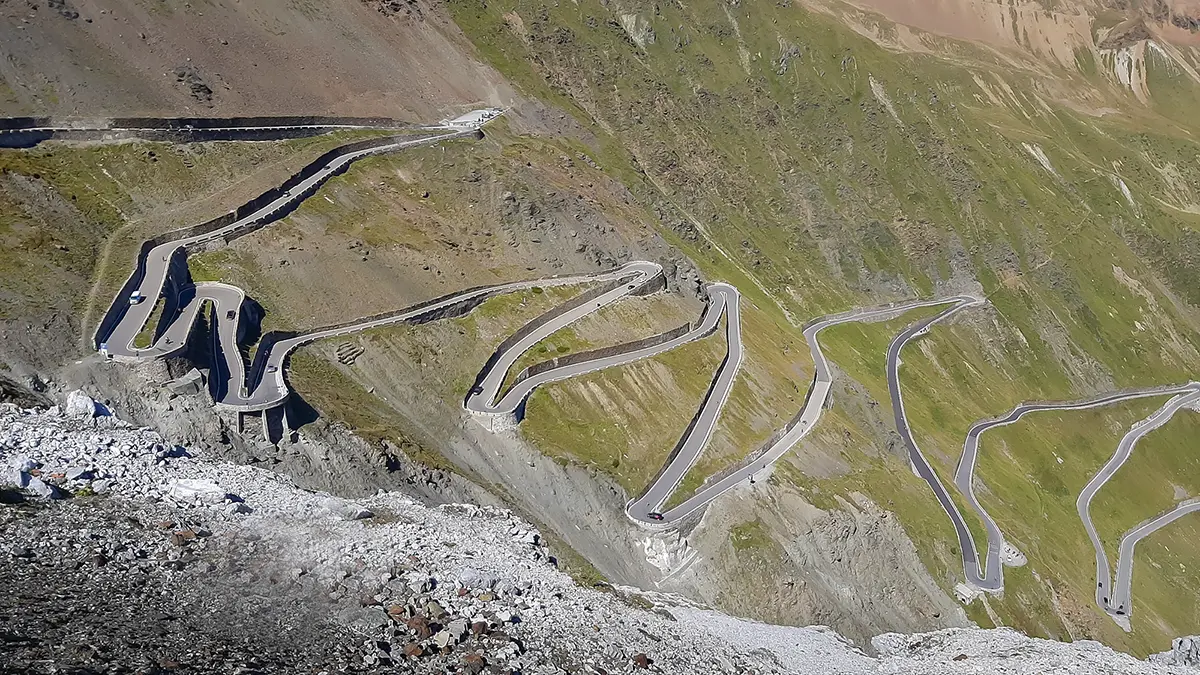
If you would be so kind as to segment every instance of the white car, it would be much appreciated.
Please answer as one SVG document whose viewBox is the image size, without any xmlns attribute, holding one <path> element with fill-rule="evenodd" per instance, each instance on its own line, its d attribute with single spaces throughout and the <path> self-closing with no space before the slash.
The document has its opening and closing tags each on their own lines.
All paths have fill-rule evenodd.
<svg viewBox="0 0 1200 675">
<path fill-rule="evenodd" d="M 139 304 L 144 301 L 146 297 L 138 291 L 134 291 L 129 298 L 129 305 L 135 305 Z"/>
</svg>

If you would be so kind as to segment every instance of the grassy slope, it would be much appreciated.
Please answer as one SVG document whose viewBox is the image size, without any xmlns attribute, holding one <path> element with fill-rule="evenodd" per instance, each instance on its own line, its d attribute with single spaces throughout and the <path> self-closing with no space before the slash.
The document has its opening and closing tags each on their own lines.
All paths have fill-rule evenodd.
<svg viewBox="0 0 1200 675">
<path fill-rule="evenodd" d="M 359 338 L 388 354 L 388 358 L 404 358 L 422 372 L 426 386 L 450 408 L 458 408 L 475 375 L 473 364 L 485 362 L 492 347 L 501 340 L 511 321 L 525 322 L 577 292 L 578 288 L 560 287 L 541 294 L 520 292 L 489 299 L 469 315 L 432 324 L 435 328 L 402 324 L 364 331 Z M 358 434 L 371 441 L 389 439 L 402 447 L 414 458 L 439 467 L 453 470 L 453 466 L 438 454 L 426 449 L 432 446 L 412 424 L 406 422 L 389 403 L 371 392 L 355 378 L 355 366 L 348 366 L 323 358 L 328 342 L 300 348 L 289 360 L 288 381 L 316 409 L 345 423 Z"/>
<path fill-rule="evenodd" d="M 612 12 L 594 1 L 536 9 L 510 1 L 449 3 L 456 19 L 484 56 L 527 91 L 570 111 L 601 137 L 591 153 L 646 203 L 671 202 L 706 226 L 708 238 L 683 216 L 667 215 L 662 223 L 711 275 L 738 283 L 765 313 L 778 317 L 776 302 L 803 318 L 896 294 L 927 293 L 952 276 L 974 276 L 988 295 L 996 312 L 937 333 L 923 348 L 915 342 L 906 354 L 906 399 L 918 435 L 948 473 L 966 425 L 1028 399 L 1069 398 L 1103 388 L 1184 381 L 1199 363 L 1195 327 L 1166 293 L 1200 305 L 1200 236 L 1195 217 L 1158 202 L 1179 206 L 1185 189 L 1198 186 L 1197 147 L 1174 122 L 1150 114 L 1094 119 L 1060 108 L 1043 107 L 1026 75 L 958 67 L 931 57 L 888 54 L 857 35 L 792 5 L 729 8 L 714 2 L 644 8 L 656 40 L 641 49 L 624 33 Z M 1000 616 L 1037 634 L 1067 635 L 1048 604 L 1046 586 L 1061 583 L 1063 596 L 1078 595 L 1083 576 L 1061 581 L 1037 562 L 1013 574 Z M 926 550 L 950 551 L 949 530 L 929 532 L 930 496 L 896 479 L 860 483 L 866 493 L 896 504 L 905 525 Z M 1187 630 L 1187 624 L 1139 626 L 1132 636 L 1116 634 L 1094 616 L 1085 596 L 1059 598 L 1076 631 L 1142 652 L 1162 648 L 1164 636 Z M 993 475 L 993 492 L 1020 495 L 1025 475 Z M 894 460 L 860 460 L 863 476 L 895 472 Z M 989 103 L 973 76 L 996 92 L 1011 87 L 999 105 Z M 1136 206 L 1128 204 L 1109 175 L 1115 172 L 1130 186 Z M 1055 437 L 1048 436 L 1028 456 L 1039 467 Z M 1033 524 L 1042 518 L 1026 500 L 1015 519 Z M 872 78 L 886 91 L 899 123 L 872 91 Z M 957 576 L 953 554 L 940 565 L 947 585 Z M 1051 171 L 1033 157 L 1034 145 L 1050 157 Z M 1163 115 L 1184 104 L 1164 96 Z M 766 291 L 743 283 L 747 269 Z M 1123 282 L 1114 266 L 1141 286 Z M 1138 582 L 1155 584 L 1148 572 Z"/>
<path fill-rule="evenodd" d="M 653 358 L 587 375 L 572 381 L 570 386 L 552 385 L 536 391 L 529 401 L 522 429 L 525 436 L 546 453 L 564 460 L 576 460 L 611 474 L 632 495 L 640 494 L 657 472 L 671 446 L 683 431 L 707 389 L 713 372 L 724 354 L 724 341 L 719 333 Z"/>
<path fill-rule="evenodd" d="M 17 317 L 49 304 L 70 308 L 75 315 L 96 314 L 128 275 L 136 249 L 145 237 L 220 215 L 240 201 L 282 181 L 289 173 L 326 150 L 355 137 L 345 134 L 277 142 L 245 143 L 220 142 L 185 145 L 134 142 L 103 145 L 48 143 L 31 150 L 0 150 L 0 171 L 47 186 L 81 223 L 68 228 L 66 222 L 42 222 L 39 214 L 42 204 L 19 196 L 13 189 L 0 189 L 0 266 L 7 271 L 0 280 L 0 292 L 13 299 L 6 309 Z M 64 273 L 96 283 L 96 307 L 88 307 L 88 294 L 66 293 L 67 284 L 58 283 Z"/>
<path fill-rule="evenodd" d="M 507 390 L 522 370 L 530 366 L 567 354 L 611 346 L 656 335 L 684 324 L 698 320 L 698 315 L 680 310 L 678 298 L 664 294 L 657 294 L 644 298 L 628 297 L 557 331 L 520 356 L 509 371 L 503 390 Z"/>
</svg>

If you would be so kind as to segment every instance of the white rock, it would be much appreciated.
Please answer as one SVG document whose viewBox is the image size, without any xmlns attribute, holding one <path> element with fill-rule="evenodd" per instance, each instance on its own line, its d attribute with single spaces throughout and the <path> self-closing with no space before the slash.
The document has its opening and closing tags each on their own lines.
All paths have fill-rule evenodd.
<svg viewBox="0 0 1200 675">
<path fill-rule="evenodd" d="M 29 492 L 38 497 L 44 499 L 54 499 L 58 497 L 58 492 L 56 488 L 48 484 L 36 477 L 30 477 L 26 488 Z"/>
<path fill-rule="evenodd" d="M 14 486 L 18 488 L 26 488 L 30 479 L 30 475 L 24 471 L 9 467 L 0 479 L 0 484 L 5 484 Z"/>
<path fill-rule="evenodd" d="M 433 638 L 436 645 L 440 648 L 446 648 L 452 641 L 452 635 L 446 630 L 441 630 Z"/>
<path fill-rule="evenodd" d="M 871 647 L 882 657 L 897 656 L 906 651 L 908 640 L 907 636 L 896 633 L 887 633 L 875 636 L 871 640 Z"/>
<path fill-rule="evenodd" d="M 473 568 L 467 568 L 458 574 L 457 585 L 464 588 L 476 588 L 482 583 L 482 576 L 479 571 Z"/>
<path fill-rule="evenodd" d="M 463 635 L 465 635 L 468 629 L 468 622 L 464 619 L 455 619 L 447 625 L 446 629 L 450 634 L 452 639 L 456 642 L 461 639 Z"/>
<path fill-rule="evenodd" d="M 166 491 L 169 496 L 177 500 L 185 502 L 192 502 L 199 501 L 206 504 L 218 504 L 224 501 L 227 493 L 215 481 L 203 479 L 171 479 Z"/>
<path fill-rule="evenodd" d="M 97 414 L 97 406 L 95 400 L 80 390 L 74 390 L 68 394 L 65 406 L 65 411 L 67 415 L 74 416 L 80 416 L 95 417 Z"/>
<path fill-rule="evenodd" d="M 9 462 L 9 466 L 18 471 L 25 472 L 31 471 L 37 468 L 37 463 L 25 456 L 18 456 L 13 458 Z"/>
</svg>

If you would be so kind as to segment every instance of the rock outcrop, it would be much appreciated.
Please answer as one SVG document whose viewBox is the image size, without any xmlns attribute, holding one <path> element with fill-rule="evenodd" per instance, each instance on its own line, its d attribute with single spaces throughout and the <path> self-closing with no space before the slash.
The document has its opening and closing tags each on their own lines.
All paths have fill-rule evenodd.
<svg viewBox="0 0 1200 675">
<path fill-rule="evenodd" d="M 1175 638 L 1170 650 L 1150 656 L 1150 662 L 1168 665 L 1189 666 L 1195 668 L 1200 668 L 1200 635 Z"/>
</svg>

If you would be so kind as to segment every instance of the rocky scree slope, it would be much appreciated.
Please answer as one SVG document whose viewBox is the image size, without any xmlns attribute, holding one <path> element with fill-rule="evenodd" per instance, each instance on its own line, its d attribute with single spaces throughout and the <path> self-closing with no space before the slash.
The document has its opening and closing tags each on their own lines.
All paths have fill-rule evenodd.
<svg viewBox="0 0 1200 675">
<path fill-rule="evenodd" d="M 1012 631 L 957 629 L 912 636 L 887 634 L 872 641 L 879 657 L 870 658 L 827 629 L 778 627 L 748 622 L 658 596 L 581 589 L 557 570 L 534 529 L 504 509 L 460 505 L 427 508 L 396 492 L 350 501 L 299 489 L 288 478 L 260 469 L 217 462 L 118 419 L 81 392 L 71 392 L 64 405 L 41 411 L 0 404 L 0 502 L 0 580 L 0 658 L 6 672 L 332 672 L 605 673 L 647 671 L 667 673 L 973 673 L 1036 672 L 1187 673 L 1188 649 L 1176 649 L 1159 664 L 1144 663 L 1093 642 L 1065 644 L 1027 638 Z"/>
</svg>

